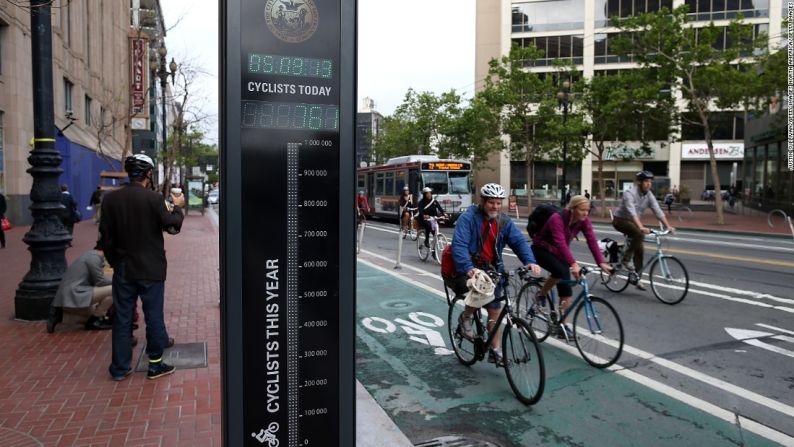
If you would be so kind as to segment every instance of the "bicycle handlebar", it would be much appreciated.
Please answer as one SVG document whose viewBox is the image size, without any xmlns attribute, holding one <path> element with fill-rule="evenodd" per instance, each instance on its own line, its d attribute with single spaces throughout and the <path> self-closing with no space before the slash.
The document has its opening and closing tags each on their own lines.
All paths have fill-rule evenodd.
<svg viewBox="0 0 794 447">
<path fill-rule="evenodd" d="M 651 229 L 649 234 L 652 235 L 654 235 L 658 237 L 660 236 L 664 236 L 668 235 L 672 233 L 670 229 L 669 228 L 667 229 L 662 231 L 654 230 Z"/>
</svg>

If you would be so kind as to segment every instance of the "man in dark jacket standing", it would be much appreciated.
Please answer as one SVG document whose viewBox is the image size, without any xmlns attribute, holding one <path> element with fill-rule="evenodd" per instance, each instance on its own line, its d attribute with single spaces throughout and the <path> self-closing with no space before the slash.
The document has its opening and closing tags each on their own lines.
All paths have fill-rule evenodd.
<svg viewBox="0 0 794 447">
<path fill-rule="evenodd" d="M 132 319 L 138 295 L 141 299 L 146 322 L 147 354 L 149 358 L 147 379 L 155 379 L 174 372 L 174 367 L 162 362 L 163 350 L 171 344 L 166 330 L 163 313 L 164 297 L 164 284 L 166 277 L 166 258 L 164 246 L 163 231 L 179 232 L 184 218 L 184 195 L 172 196 L 174 206 L 170 210 L 161 195 L 153 190 L 152 171 L 155 165 L 147 155 L 136 154 L 125 159 L 125 169 L 131 182 L 119 189 L 106 194 L 102 201 L 102 213 L 100 225 L 100 245 L 114 271 L 112 286 L 115 311 L 112 332 L 112 362 L 108 370 L 115 381 L 122 381 L 131 373 L 132 349 L 131 345 Z"/>
<path fill-rule="evenodd" d="M 61 191 L 61 202 L 65 208 L 62 211 L 61 219 L 64 225 L 67 229 L 70 235 L 73 233 L 74 224 L 79 221 L 78 217 L 77 203 L 68 190 L 68 185 L 63 183 L 60 187 Z"/>
</svg>

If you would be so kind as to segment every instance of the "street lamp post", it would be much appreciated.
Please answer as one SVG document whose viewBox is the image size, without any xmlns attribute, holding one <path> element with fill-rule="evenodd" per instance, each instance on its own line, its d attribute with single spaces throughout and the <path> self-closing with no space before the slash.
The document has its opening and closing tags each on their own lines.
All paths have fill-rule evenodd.
<svg viewBox="0 0 794 447">
<path fill-rule="evenodd" d="M 163 42 L 158 49 L 159 61 L 158 68 L 155 73 L 159 77 L 161 85 L 162 129 L 161 128 L 162 135 L 163 149 L 167 148 L 167 132 L 166 109 L 166 90 L 168 77 L 170 74 L 172 83 L 173 84 L 177 69 L 177 65 L 172 57 L 170 64 L 166 65 L 166 60 L 167 50 Z"/>
<path fill-rule="evenodd" d="M 72 237 L 59 219 L 63 209 L 58 180 L 63 171 L 60 167 L 62 159 L 55 145 L 53 91 L 52 47 L 50 0 L 32 0 L 30 5 L 31 18 L 33 110 L 33 147 L 27 160 L 31 166 L 27 171 L 33 178 L 30 196 L 31 204 L 29 208 L 34 220 L 30 229 L 23 238 L 31 253 L 30 269 L 18 286 L 15 296 L 15 317 L 24 320 L 37 320 L 46 319 L 50 310 L 50 305 L 67 266 L 65 250 Z"/>
<path fill-rule="evenodd" d="M 567 118 L 569 103 L 573 94 L 570 93 L 570 82 L 565 80 L 562 84 L 562 90 L 557 93 L 557 97 L 563 109 L 563 127 L 567 133 L 566 124 L 567 126 Z M 563 141 L 563 159 L 562 174 L 561 197 L 560 203 L 564 207 L 567 203 L 566 171 L 567 165 L 567 134 Z"/>
</svg>

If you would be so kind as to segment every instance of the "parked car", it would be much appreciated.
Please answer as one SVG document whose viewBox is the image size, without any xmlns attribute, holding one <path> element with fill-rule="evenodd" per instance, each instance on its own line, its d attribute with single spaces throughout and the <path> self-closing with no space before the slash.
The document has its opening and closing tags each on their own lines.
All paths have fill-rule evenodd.
<svg viewBox="0 0 794 447">
<path fill-rule="evenodd" d="M 213 205 L 214 205 L 218 204 L 219 198 L 219 194 L 217 190 L 214 190 L 209 192 L 207 199 L 208 204 Z"/>
<path fill-rule="evenodd" d="M 710 201 L 714 200 L 715 196 L 715 192 L 714 185 L 707 185 L 701 195 L 701 199 L 704 200 Z M 729 186 L 723 185 L 721 188 L 721 196 L 723 200 L 728 200 L 729 196 L 728 191 Z"/>
</svg>

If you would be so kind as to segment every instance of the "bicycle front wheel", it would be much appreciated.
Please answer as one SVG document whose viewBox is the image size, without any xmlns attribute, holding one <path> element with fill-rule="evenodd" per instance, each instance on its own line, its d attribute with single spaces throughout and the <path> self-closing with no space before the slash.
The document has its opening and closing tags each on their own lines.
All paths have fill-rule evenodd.
<svg viewBox="0 0 794 447">
<path fill-rule="evenodd" d="M 459 320 L 465 308 L 463 301 L 464 297 L 455 297 L 449 306 L 447 323 L 449 338 L 456 356 L 463 365 L 469 366 L 473 364 L 477 361 L 477 351 L 474 341 L 464 336 L 460 325 Z M 475 318 L 479 318 L 479 310 L 474 313 Z M 474 321 L 472 321 L 474 330 Z"/>
<path fill-rule="evenodd" d="M 429 255 L 430 251 L 429 246 L 425 246 L 425 237 L 424 233 L 420 233 L 417 239 L 417 250 L 419 258 L 423 261 L 426 261 Z"/>
<path fill-rule="evenodd" d="M 616 267 L 611 275 L 606 272 L 602 271 L 600 275 L 602 282 L 608 290 L 617 293 L 621 292 L 627 288 L 630 282 L 629 277 L 629 271 L 624 268 L 617 269 Z M 604 252 L 604 256 L 607 257 L 608 253 Z M 614 267 L 617 264 L 613 264 Z"/>
<path fill-rule="evenodd" d="M 654 261 L 650 269 L 650 284 L 654 294 L 660 301 L 666 304 L 673 305 L 682 301 L 688 293 L 689 282 L 688 273 L 682 262 L 673 256 L 664 255 Z"/>
<path fill-rule="evenodd" d="M 520 402 L 529 405 L 537 403 L 542 396 L 545 385 L 545 365 L 539 343 L 529 325 L 521 319 L 517 319 L 506 327 L 503 334 L 502 346 L 505 372 L 511 388 Z"/>
<path fill-rule="evenodd" d="M 576 346 L 582 356 L 589 364 L 598 368 L 605 368 L 615 363 L 621 355 L 624 342 L 624 335 L 621 321 L 616 311 L 608 302 L 599 297 L 591 296 L 578 305 L 574 315 L 573 324 L 573 334 Z"/>
<path fill-rule="evenodd" d="M 442 258 L 442 254 L 444 250 L 448 244 L 448 241 L 445 235 L 438 233 L 435 237 L 435 243 L 434 245 L 435 249 L 432 254 L 436 262 L 440 264 Z"/>
<path fill-rule="evenodd" d="M 514 307 L 516 314 L 521 318 L 527 321 L 539 342 L 543 342 L 549 335 L 551 324 L 550 320 L 551 302 L 547 297 L 539 300 L 535 298 L 541 287 L 539 284 L 528 282 L 522 288 L 518 294 Z"/>
</svg>

